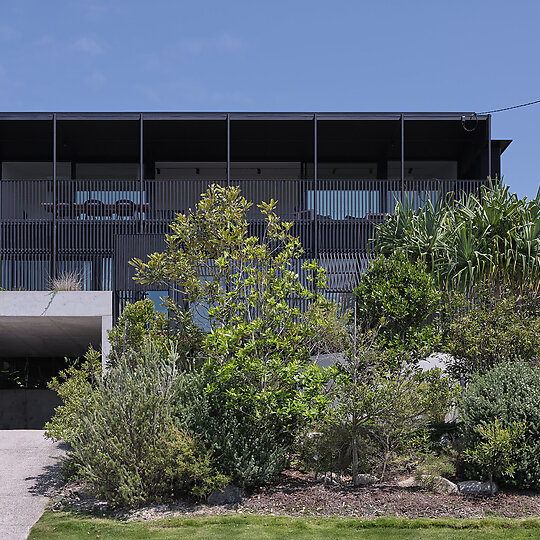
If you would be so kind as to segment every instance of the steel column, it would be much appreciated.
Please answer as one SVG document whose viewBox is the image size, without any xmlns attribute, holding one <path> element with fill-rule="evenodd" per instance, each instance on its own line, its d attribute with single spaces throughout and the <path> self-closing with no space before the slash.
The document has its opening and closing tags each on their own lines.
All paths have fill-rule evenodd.
<svg viewBox="0 0 540 540">
<path fill-rule="evenodd" d="M 490 179 L 492 175 L 492 159 L 491 138 L 491 114 L 488 115 L 487 124 L 487 128 L 488 150 L 488 175 Z"/>
<path fill-rule="evenodd" d="M 141 112 L 139 119 L 140 125 L 140 146 L 139 151 L 140 155 L 139 166 L 140 185 L 139 206 L 139 229 L 141 234 L 143 231 L 143 210 L 142 212 L 143 204 L 144 182 L 144 159 L 143 152 L 144 148 L 143 141 L 143 116 Z"/>
<path fill-rule="evenodd" d="M 227 185 L 229 188 L 230 184 L 230 115 L 228 112 L 227 117 Z"/>
<path fill-rule="evenodd" d="M 401 193 L 402 205 L 404 202 L 405 183 L 404 174 L 405 161 L 404 150 L 404 136 L 405 132 L 404 125 L 404 116 L 402 113 L 400 118 L 401 126 L 401 164 L 400 171 L 401 189 Z"/>
<path fill-rule="evenodd" d="M 319 261 L 319 239 L 318 216 L 318 143 L 318 120 L 316 112 L 314 115 L 314 188 L 313 192 L 314 198 L 313 210 L 314 214 L 314 221 L 313 225 L 314 233 L 314 257 L 318 263 Z"/>
<path fill-rule="evenodd" d="M 56 278 L 57 266 L 57 204 L 58 200 L 57 193 L 58 189 L 57 182 L 57 121 L 56 112 L 53 115 L 53 193 L 52 218 L 53 222 L 52 233 L 51 267 L 51 279 Z"/>
</svg>

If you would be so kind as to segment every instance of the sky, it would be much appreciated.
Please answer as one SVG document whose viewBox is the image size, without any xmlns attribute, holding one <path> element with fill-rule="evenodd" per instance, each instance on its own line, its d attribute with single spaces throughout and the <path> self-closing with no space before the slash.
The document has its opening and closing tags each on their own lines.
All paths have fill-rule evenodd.
<svg viewBox="0 0 540 540">
<path fill-rule="evenodd" d="M 322 0 L 227 0 L 65 0 L 1 0 L 0 5 L 0 111 L 350 111 L 487 111 L 540 99 L 540 1 L 459 0 L 391 0 Z M 536 163 L 540 149 L 540 104 L 493 115 L 491 137 L 514 140 L 501 159 L 504 179 L 519 196 L 535 197 L 540 184 L 540 170 Z"/>
</svg>

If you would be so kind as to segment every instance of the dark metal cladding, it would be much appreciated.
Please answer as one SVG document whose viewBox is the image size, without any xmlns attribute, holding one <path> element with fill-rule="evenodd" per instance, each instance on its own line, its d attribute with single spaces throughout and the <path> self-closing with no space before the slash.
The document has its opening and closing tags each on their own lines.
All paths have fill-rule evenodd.
<svg viewBox="0 0 540 540">
<path fill-rule="evenodd" d="M 260 234 L 264 226 L 256 205 L 274 198 L 280 218 L 294 223 L 292 232 L 300 238 L 308 260 L 316 259 L 328 271 L 328 296 L 344 301 L 369 261 L 368 247 L 377 225 L 399 200 L 416 209 L 427 203 L 478 191 L 490 174 L 500 175 L 500 157 L 509 141 L 491 141 L 491 116 L 457 113 L 0 113 L 0 287 L 7 290 L 47 290 L 51 277 L 66 272 L 77 272 L 87 290 L 114 290 L 116 315 L 125 304 L 145 295 L 145 289 L 134 282 L 129 259 L 164 249 L 164 236 L 176 214 L 194 208 L 200 195 L 212 184 L 239 186 L 245 198 L 254 203 L 247 216 L 252 234 Z M 417 172 L 418 164 L 455 162 L 453 177 Z M 177 174 L 162 175 L 159 163 L 177 163 Z M 46 171 L 50 163 L 50 173 L 24 176 L 20 171 Z M 91 177 L 98 166 L 111 171 L 110 177 L 101 172 Z M 299 260 L 297 273 L 305 279 Z M 200 175 L 200 163 L 207 168 Z"/>
</svg>

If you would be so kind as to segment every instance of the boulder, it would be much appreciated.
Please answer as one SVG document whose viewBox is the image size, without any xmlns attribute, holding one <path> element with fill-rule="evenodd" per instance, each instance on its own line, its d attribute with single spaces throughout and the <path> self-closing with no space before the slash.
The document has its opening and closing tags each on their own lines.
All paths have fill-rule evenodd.
<svg viewBox="0 0 540 540">
<path fill-rule="evenodd" d="M 459 491 L 457 485 L 445 478 L 440 476 L 422 475 L 420 479 L 413 476 L 399 482 L 397 485 L 402 488 L 421 487 L 440 494 L 457 494 Z"/>
<path fill-rule="evenodd" d="M 440 476 L 433 476 L 428 479 L 430 489 L 436 493 L 443 494 L 456 494 L 459 492 L 458 487 L 456 484 L 445 478 Z M 422 475 L 425 476 L 430 476 L 428 475 Z"/>
<path fill-rule="evenodd" d="M 491 495 L 491 486 L 490 482 L 484 482 L 471 480 L 458 483 L 458 488 L 460 493 L 463 494 L 472 495 L 487 496 Z M 497 493 L 498 489 L 497 485 L 493 482 L 493 494 Z"/>
<path fill-rule="evenodd" d="M 376 477 L 372 475 L 368 474 L 359 474 L 358 477 L 359 485 L 364 486 L 373 484 L 379 481 L 380 480 Z"/>
<path fill-rule="evenodd" d="M 418 483 L 414 476 L 411 476 L 397 483 L 398 487 L 406 488 L 418 486 Z"/>
<path fill-rule="evenodd" d="M 233 485 L 229 485 L 222 490 L 213 490 L 210 494 L 207 499 L 208 504 L 213 505 L 218 505 L 233 504 L 241 502 L 245 494 L 244 490 L 240 488 Z"/>
</svg>

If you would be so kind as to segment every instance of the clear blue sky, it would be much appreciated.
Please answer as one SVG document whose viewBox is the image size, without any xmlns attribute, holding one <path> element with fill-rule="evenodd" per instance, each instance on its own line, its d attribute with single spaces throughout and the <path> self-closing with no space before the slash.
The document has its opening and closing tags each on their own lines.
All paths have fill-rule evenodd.
<svg viewBox="0 0 540 540">
<path fill-rule="evenodd" d="M 90 0 L 86 1 L 2 0 L 0 10 L 0 111 L 153 111 L 158 110 L 295 111 L 483 111 L 540 99 L 540 2 L 531 1 L 448 1 L 274 0 L 270 1 L 244 0 Z M 503 157 L 504 180 L 522 196 L 535 196 L 540 183 L 540 105 L 493 115 L 493 137 L 514 139 Z"/>
</svg>

